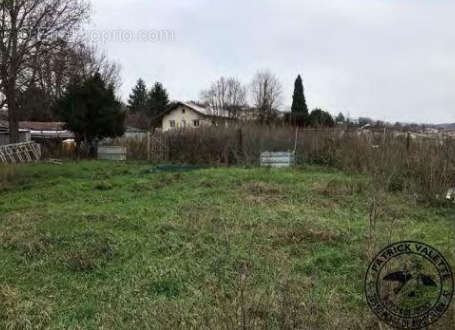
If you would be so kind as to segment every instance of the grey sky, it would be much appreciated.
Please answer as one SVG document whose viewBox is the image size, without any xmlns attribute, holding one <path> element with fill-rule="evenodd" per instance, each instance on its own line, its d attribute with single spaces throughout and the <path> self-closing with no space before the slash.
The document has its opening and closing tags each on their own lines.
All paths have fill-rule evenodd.
<svg viewBox="0 0 455 330">
<path fill-rule="evenodd" d="M 279 77 L 284 89 L 283 109 L 291 104 L 293 84 L 297 74 L 302 73 L 309 108 L 321 107 L 333 113 L 349 113 L 352 117 L 367 116 L 389 121 L 438 122 L 455 122 L 455 0 L 242 0 L 95 0 L 91 28 L 98 31 L 115 30 L 143 31 L 172 30 L 176 40 L 160 41 L 135 40 L 129 41 L 111 40 L 101 44 L 111 59 L 118 61 L 122 66 L 122 95 L 125 100 L 137 79 L 141 77 L 150 85 L 155 81 L 161 81 L 168 90 L 172 99 L 186 100 L 197 99 L 200 91 L 222 75 L 238 77 L 243 83 L 249 83 L 256 70 L 269 69 Z"/>
</svg>

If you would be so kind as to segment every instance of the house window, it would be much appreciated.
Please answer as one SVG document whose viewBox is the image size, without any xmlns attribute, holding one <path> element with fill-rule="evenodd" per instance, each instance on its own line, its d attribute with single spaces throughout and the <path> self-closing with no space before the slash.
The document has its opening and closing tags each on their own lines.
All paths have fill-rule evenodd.
<svg viewBox="0 0 455 330">
<path fill-rule="evenodd" d="M 185 109 L 182 109 L 182 113 L 184 114 L 185 113 Z"/>
<path fill-rule="evenodd" d="M 170 126 L 171 128 L 175 128 L 175 121 L 173 120 L 170 121 Z"/>
<path fill-rule="evenodd" d="M 200 125 L 200 121 L 198 120 L 194 120 L 193 123 L 194 127 L 199 127 Z"/>
</svg>

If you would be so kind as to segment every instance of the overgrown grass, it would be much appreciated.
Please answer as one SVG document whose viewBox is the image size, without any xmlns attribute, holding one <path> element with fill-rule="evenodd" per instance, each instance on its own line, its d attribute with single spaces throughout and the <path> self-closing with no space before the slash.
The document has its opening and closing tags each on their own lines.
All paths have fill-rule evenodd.
<svg viewBox="0 0 455 330">
<path fill-rule="evenodd" d="M 264 329 L 378 329 L 379 324 L 366 305 L 362 292 L 364 273 L 372 254 L 391 241 L 410 239 L 423 241 L 438 248 L 448 259 L 451 264 L 455 265 L 455 209 L 447 207 L 424 207 L 400 193 L 381 193 L 371 188 L 363 176 L 354 176 L 321 167 L 303 167 L 291 170 L 232 168 L 197 169 L 189 167 L 182 171 L 175 167 L 157 167 L 138 163 L 80 162 L 61 165 L 37 164 L 15 167 L 0 185 L 0 328 L 17 329 Z M 432 329 L 448 329 L 453 325 L 455 314 L 453 307 Z"/>
<path fill-rule="evenodd" d="M 294 128 L 287 125 L 261 125 L 250 123 L 245 123 L 237 126 L 221 127 L 202 127 L 198 129 L 185 129 L 173 130 L 163 133 L 155 132 L 150 141 L 150 159 L 156 163 L 167 162 L 197 164 L 252 166 L 259 166 L 260 152 L 295 150 L 297 163 L 330 166 L 346 171 L 363 174 L 373 178 L 378 189 L 406 193 L 418 201 L 440 205 L 446 192 L 455 185 L 455 139 L 448 134 L 416 134 L 393 129 L 365 130 L 341 127 L 328 129 Z M 127 147 L 129 160 L 147 160 L 148 139 L 118 139 L 111 142 Z"/>
</svg>

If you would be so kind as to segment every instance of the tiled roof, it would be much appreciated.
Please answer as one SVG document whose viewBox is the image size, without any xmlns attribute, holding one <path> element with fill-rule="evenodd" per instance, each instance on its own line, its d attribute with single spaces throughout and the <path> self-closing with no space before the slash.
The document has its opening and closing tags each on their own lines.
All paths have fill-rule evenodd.
<svg viewBox="0 0 455 330">
<path fill-rule="evenodd" d="M 224 110 L 216 111 L 213 109 L 208 107 L 204 107 L 193 103 L 191 102 L 178 102 L 203 115 L 207 116 L 218 117 L 229 117 L 229 116 L 228 112 Z"/>
</svg>

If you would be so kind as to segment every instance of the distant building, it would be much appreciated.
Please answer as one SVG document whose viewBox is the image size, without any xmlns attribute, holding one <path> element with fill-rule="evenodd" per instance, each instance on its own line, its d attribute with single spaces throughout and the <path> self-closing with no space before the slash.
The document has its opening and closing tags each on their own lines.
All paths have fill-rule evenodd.
<svg viewBox="0 0 455 330">
<path fill-rule="evenodd" d="M 230 119 L 226 111 L 215 111 L 208 107 L 201 106 L 191 102 L 177 102 L 175 105 L 160 115 L 161 121 L 161 128 L 163 132 L 179 128 L 198 128 L 204 126 L 226 124 Z"/>
<path fill-rule="evenodd" d="M 160 127 L 163 132 L 180 128 L 197 128 L 205 126 L 230 126 L 227 124 L 237 121 L 254 121 L 259 119 L 260 111 L 253 107 L 242 107 L 238 112 L 234 119 L 227 110 L 216 110 L 212 108 L 192 102 L 176 102 L 173 106 L 163 113 L 158 118 L 161 124 Z M 276 118 L 281 119 L 285 117 L 285 112 L 274 110 L 272 115 Z"/>
<path fill-rule="evenodd" d="M 70 131 L 65 129 L 65 122 L 39 122 L 23 121 L 19 123 L 19 128 L 29 130 L 31 134 L 31 139 L 38 142 L 41 140 L 53 140 L 62 141 L 68 139 L 72 139 L 76 136 Z"/>
<path fill-rule="evenodd" d="M 19 123 L 19 142 L 37 141 L 37 142 L 53 140 L 54 141 L 61 141 L 74 138 L 74 134 L 69 131 L 64 129 L 65 123 L 61 122 L 35 122 L 23 121 Z M 0 132 L 1 136 L 0 141 L 0 145 L 9 144 L 9 125 L 7 121 L 0 121 Z"/>
<path fill-rule="evenodd" d="M 5 108 L 0 108 L 0 121 L 5 120 L 5 122 L 8 118 L 8 110 Z"/>
<path fill-rule="evenodd" d="M 428 127 L 424 129 L 424 133 L 431 134 L 437 134 L 441 131 L 439 129 L 435 128 Z"/>
<path fill-rule="evenodd" d="M 10 138 L 9 131 L 7 130 L 2 130 L 0 127 L 0 146 L 10 144 Z M 19 129 L 19 142 L 27 142 L 31 141 L 31 137 L 30 132 L 31 131 Z"/>
</svg>

